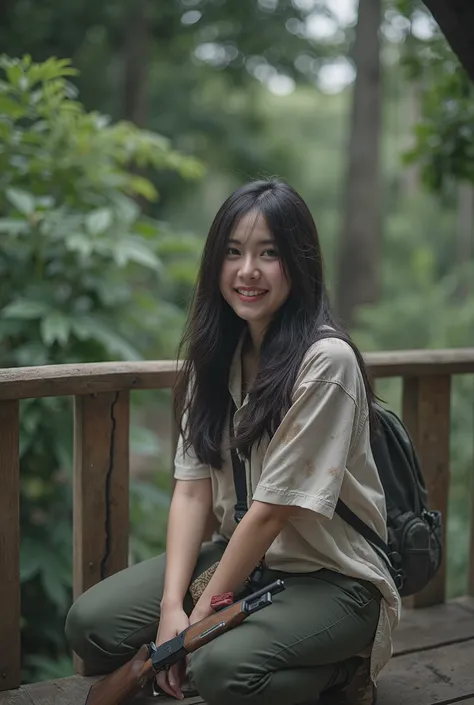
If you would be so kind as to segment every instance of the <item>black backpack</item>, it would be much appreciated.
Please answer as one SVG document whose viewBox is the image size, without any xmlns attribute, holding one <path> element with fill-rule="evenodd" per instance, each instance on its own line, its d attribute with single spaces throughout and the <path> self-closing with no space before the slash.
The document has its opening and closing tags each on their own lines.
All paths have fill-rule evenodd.
<svg viewBox="0 0 474 705">
<path fill-rule="evenodd" d="M 428 509 L 426 487 L 414 446 L 403 423 L 394 412 L 376 404 L 375 408 L 379 421 L 379 426 L 371 443 L 374 458 L 384 490 L 386 502 L 388 540 L 387 544 L 369 527 L 363 522 L 340 499 L 336 507 L 337 514 L 364 537 L 385 561 L 401 596 L 407 596 L 417 593 L 427 585 L 439 569 L 442 559 L 442 517 L 440 512 Z"/>
</svg>

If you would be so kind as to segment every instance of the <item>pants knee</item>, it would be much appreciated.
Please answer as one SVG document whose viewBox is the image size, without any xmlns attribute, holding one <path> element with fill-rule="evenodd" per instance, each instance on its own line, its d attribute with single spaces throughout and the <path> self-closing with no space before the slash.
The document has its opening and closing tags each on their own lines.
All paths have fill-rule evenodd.
<svg viewBox="0 0 474 705">
<path fill-rule="evenodd" d="M 87 648 L 89 628 L 92 620 L 88 618 L 87 610 L 83 608 L 80 598 L 71 607 L 67 615 L 65 625 L 65 632 L 66 638 L 72 650 L 83 659 Z"/>
<path fill-rule="evenodd" d="M 271 674 L 250 670 L 235 653 L 218 648 L 219 638 L 193 653 L 189 661 L 188 672 L 190 679 L 207 705 L 256 705 L 259 701 L 259 694 L 266 686 Z"/>
<path fill-rule="evenodd" d="M 115 654 L 113 647 L 107 638 L 108 626 L 107 610 L 99 609 L 89 601 L 87 593 L 79 597 L 71 607 L 66 618 L 65 627 L 65 636 L 71 648 L 85 663 L 87 674 L 91 675 L 109 672 L 120 665 L 120 653 Z M 124 655 L 126 661 L 127 655 Z"/>
</svg>

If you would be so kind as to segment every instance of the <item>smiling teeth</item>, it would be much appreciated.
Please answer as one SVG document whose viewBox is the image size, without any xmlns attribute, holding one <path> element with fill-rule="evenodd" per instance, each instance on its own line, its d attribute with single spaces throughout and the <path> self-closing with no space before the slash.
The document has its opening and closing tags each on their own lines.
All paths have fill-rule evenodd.
<svg viewBox="0 0 474 705">
<path fill-rule="evenodd" d="M 266 292 L 262 291 L 255 291 L 257 290 L 247 291 L 237 290 L 239 294 L 244 295 L 242 296 L 252 297 L 264 294 Z"/>
</svg>

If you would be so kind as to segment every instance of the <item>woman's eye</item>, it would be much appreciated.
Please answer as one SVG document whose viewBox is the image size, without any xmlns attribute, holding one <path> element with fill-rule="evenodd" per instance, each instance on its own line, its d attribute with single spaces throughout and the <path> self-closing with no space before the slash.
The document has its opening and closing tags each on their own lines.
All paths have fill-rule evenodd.
<svg viewBox="0 0 474 705">
<path fill-rule="evenodd" d="M 236 256 L 234 255 L 239 255 L 239 251 L 237 249 L 230 247 L 228 247 L 226 253 L 227 255 Z"/>
<path fill-rule="evenodd" d="M 269 257 L 277 257 L 279 256 L 277 251 L 274 249 L 268 249 L 261 253 Z"/>
</svg>

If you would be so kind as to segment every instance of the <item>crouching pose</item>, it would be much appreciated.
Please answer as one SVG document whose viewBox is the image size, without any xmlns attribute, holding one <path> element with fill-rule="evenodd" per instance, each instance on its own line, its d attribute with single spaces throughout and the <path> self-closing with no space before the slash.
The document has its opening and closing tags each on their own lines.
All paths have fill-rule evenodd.
<svg viewBox="0 0 474 705">
<path fill-rule="evenodd" d="M 107 673 L 128 661 L 145 641 L 164 642 L 212 611 L 211 599 L 214 594 L 257 588 L 283 577 L 287 589 L 275 596 L 273 605 L 199 649 L 187 661 L 157 675 L 160 689 L 180 699 L 186 666 L 188 679 L 208 705 L 296 705 L 307 703 L 369 705 L 375 701 L 375 679 L 391 656 L 392 632 L 399 620 L 400 598 L 386 566 L 366 540 L 334 512 L 339 498 L 386 541 L 386 503 L 369 442 L 376 425 L 371 389 L 360 353 L 331 313 L 325 289 L 321 251 L 314 220 L 301 197 L 288 184 L 274 179 L 245 184 L 228 198 L 217 213 L 206 242 L 185 338 L 185 364 L 175 391 L 181 432 L 175 459 L 176 484 L 170 508 L 166 554 L 127 568 L 90 589 L 75 602 L 68 615 L 66 633 L 72 647 L 85 661 L 90 672 Z M 212 541 L 203 542 L 210 515 L 218 525 Z"/>
</svg>

